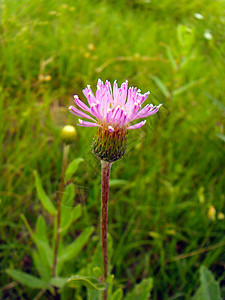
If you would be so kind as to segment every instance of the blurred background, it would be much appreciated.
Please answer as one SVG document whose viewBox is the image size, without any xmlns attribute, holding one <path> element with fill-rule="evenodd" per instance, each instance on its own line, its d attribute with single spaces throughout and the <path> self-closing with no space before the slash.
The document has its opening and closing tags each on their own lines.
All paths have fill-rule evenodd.
<svg viewBox="0 0 225 300">
<path fill-rule="evenodd" d="M 4 271 L 10 267 L 35 274 L 31 257 L 33 244 L 20 215 L 25 214 L 32 228 L 39 214 L 44 214 L 50 227 L 52 220 L 43 211 L 35 189 L 33 171 L 38 169 L 44 188 L 55 202 L 61 174 L 62 146 L 59 133 L 63 125 L 76 125 L 77 139 L 71 147 L 69 160 L 79 157 L 85 158 L 83 164 L 79 166 L 75 182 L 76 190 L 76 202 L 83 205 L 83 217 L 73 225 L 73 229 L 67 239 L 71 241 L 75 233 L 90 225 L 95 225 L 95 234 L 74 264 L 74 269 L 78 269 L 88 261 L 95 249 L 99 232 L 100 192 L 100 163 L 91 153 L 91 145 L 96 129 L 77 127 L 77 118 L 68 112 L 68 106 L 73 104 L 73 94 L 77 95 L 86 102 L 82 89 L 89 83 L 94 91 L 98 78 L 113 82 L 116 78 L 120 84 L 127 79 L 130 86 L 136 86 L 144 92 L 149 90 L 151 94 L 146 103 L 163 104 L 159 113 L 149 118 L 145 126 L 139 130 L 130 132 L 127 152 L 123 159 L 113 164 L 111 178 L 109 214 L 109 229 L 113 242 L 112 268 L 116 279 L 126 292 L 143 278 L 154 277 L 153 299 L 190 299 L 199 285 L 199 266 L 204 265 L 210 269 L 219 282 L 224 278 L 224 228 L 224 113 L 225 109 L 222 96 L 224 92 L 224 22 L 224 1 L 150 0 L 116 1 L 76 0 L 50 1 L 37 0 L 7 1 L 2 0 L 0 5 L 0 167 L 1 171 L 0 190 L 0 287 L 0 296 L 9 299 L 33 299 L 33 293 L 27 288 L 17 284 L 10 286 L 12 279 Z"/>
</svg>

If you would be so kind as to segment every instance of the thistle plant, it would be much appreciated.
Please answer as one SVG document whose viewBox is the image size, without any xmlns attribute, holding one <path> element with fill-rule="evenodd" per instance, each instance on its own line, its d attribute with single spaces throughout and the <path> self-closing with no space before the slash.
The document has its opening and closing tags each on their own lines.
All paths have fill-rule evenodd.
<svg viewBox="0 0 225 300">
<path fill-rule="evenodd" d="M 92 145 L 92 151 L 101 161 L 101 171 L 102 175 L 101 180 L 101 239 L 102 251 L 104 274 L 103 281 L 106 287 L 103 292 L 103 300 L 107 300 L 107 285 L 106 281 L 108 274 L 108 252 L 107 245 L 108 211 L 109 190 L 110 172 L 112 163 L 122 158 L 126 152 L 128 131 L 138 129 L 145 125 L 146 120 L 141 120 L 140 122 L 133 124 L 134 121 L 148 117 L 158 112 L 161 105 L 155 106 L 151 104 L 147 104 L 142 108 L 143 104 L 150 94 L 149 92 L 142 94 L 140 90 L 132 87 L 128 89 L 128 81 L 124 81 L 119 89 L 116 80 L 112 88 L 110 82 L 106 80 L 105 84 L 100 80 L 98 80 L 96 93 L 95 96 L 89 85 L 83 91 L 88 102 L 88 106 L 79 99 L 77 95 L 74 96 L 74 101 L 77 107 L 71 106 L 69 108 L 70 112 L 75 115 L 85 119 L 79 119 L 77 125 L 84 127 L 97 127 L 97 132 Z"/>
</svg>

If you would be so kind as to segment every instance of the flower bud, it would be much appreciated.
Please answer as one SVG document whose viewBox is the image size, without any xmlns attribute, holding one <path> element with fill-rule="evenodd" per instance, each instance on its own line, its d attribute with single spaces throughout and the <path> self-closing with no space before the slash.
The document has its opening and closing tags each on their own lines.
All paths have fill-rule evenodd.
<svg viewBox="0 0 225 300">
<path fill-rule="evenodd" d="M 74 142 L 76 138 L 77 134 L 75 127 L 70 125 L 67 125 L 63 127 L 61 131 L 60 136 L 62 140 L 65 144 L 70 144 Z"/>
<path fill-rule="evenodd" d="M 126 144 L 128 132 L 128 130 L 120 130 L 122 129 L 111 131 L 103 128 L 99 128 L 96 135 L 93 140 L 93 146 L 92 144 L 93 153 L 102 160 L 109 162 L 113 162 L 120 159 L 124 156 L 126 149 Z"/>
</svg>

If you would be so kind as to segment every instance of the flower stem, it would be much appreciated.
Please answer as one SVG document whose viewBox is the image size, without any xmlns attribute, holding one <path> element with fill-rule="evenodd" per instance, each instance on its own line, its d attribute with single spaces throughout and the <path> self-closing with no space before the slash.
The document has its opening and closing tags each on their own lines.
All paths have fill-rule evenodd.
<svg viewBox="0 0 225 300">
<path fill-rule="evenodd" d="M 105 282 L 108 275 L 108 259 L 107 238 L 108 218 L 108 208 L 109 190 L 109 186 L 110 174 L 111 164 L 112 163 L 101 160 L 102 174 L 102 180 L 101 201 L 101 234 L 102 254 L 103 258 L 104 278 L 104 282 Z M 103 293 L 103 300 L 107 299 L 108 288 L 106 283 L 106 287 Z"/>
<path fill-rule="evenodd" d="M 57 260 L 57 256 L 60 239 L 60 222 L 61 208 L 61 204 L 62 196 L 65 185 L 64 177 L 68 159 L 69 147 L 71 146 L 64 144 L 63 147 L 63 151 L 62 168 L 60 185 L 59 194 L 57 204 L 57 225 L 56 240 L 55 244 L 53 260 L 52 273 L 52 277 L 55 277 L 56 275 Z"/>
</svg>

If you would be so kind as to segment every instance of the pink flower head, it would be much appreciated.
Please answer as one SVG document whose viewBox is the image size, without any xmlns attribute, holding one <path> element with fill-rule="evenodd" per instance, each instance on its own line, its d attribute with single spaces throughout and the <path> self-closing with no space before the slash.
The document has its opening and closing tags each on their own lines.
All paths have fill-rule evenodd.
<svg viewBox="0 0 225 300">
<path fill-rule="evenodd" d="M 151 116 L 157 112 L 162 104 L 157 106 L 150 104 L 148 104 L 141 108 L 150 93 L 149 91 L 144 94 L 139 93 L 142 92 L 133 87 L 128 88 L 128 81 L 124 81 L 119 89 L 116 80 L 113 86 L 113 91 L 109 80 L 104 83 L 99 78 L 97 85 L 97 90 L 95 96 L 89 85 L 82 91 L 87 99 L 89 106 L 85 105 L 75 94 L 74 101 L 79 109 L 73 106 L 69 107 L 70 112 L 75 115 L 82 118 L 86 119 L 88 120 L 79 119 L 79 126 L 88 127 L 99 127 L 110 132 L 137 129 L 143 126 L 147 122 L 144 120 L 135 124 L 131 125 L 133 121 Z"/>
</svg>

